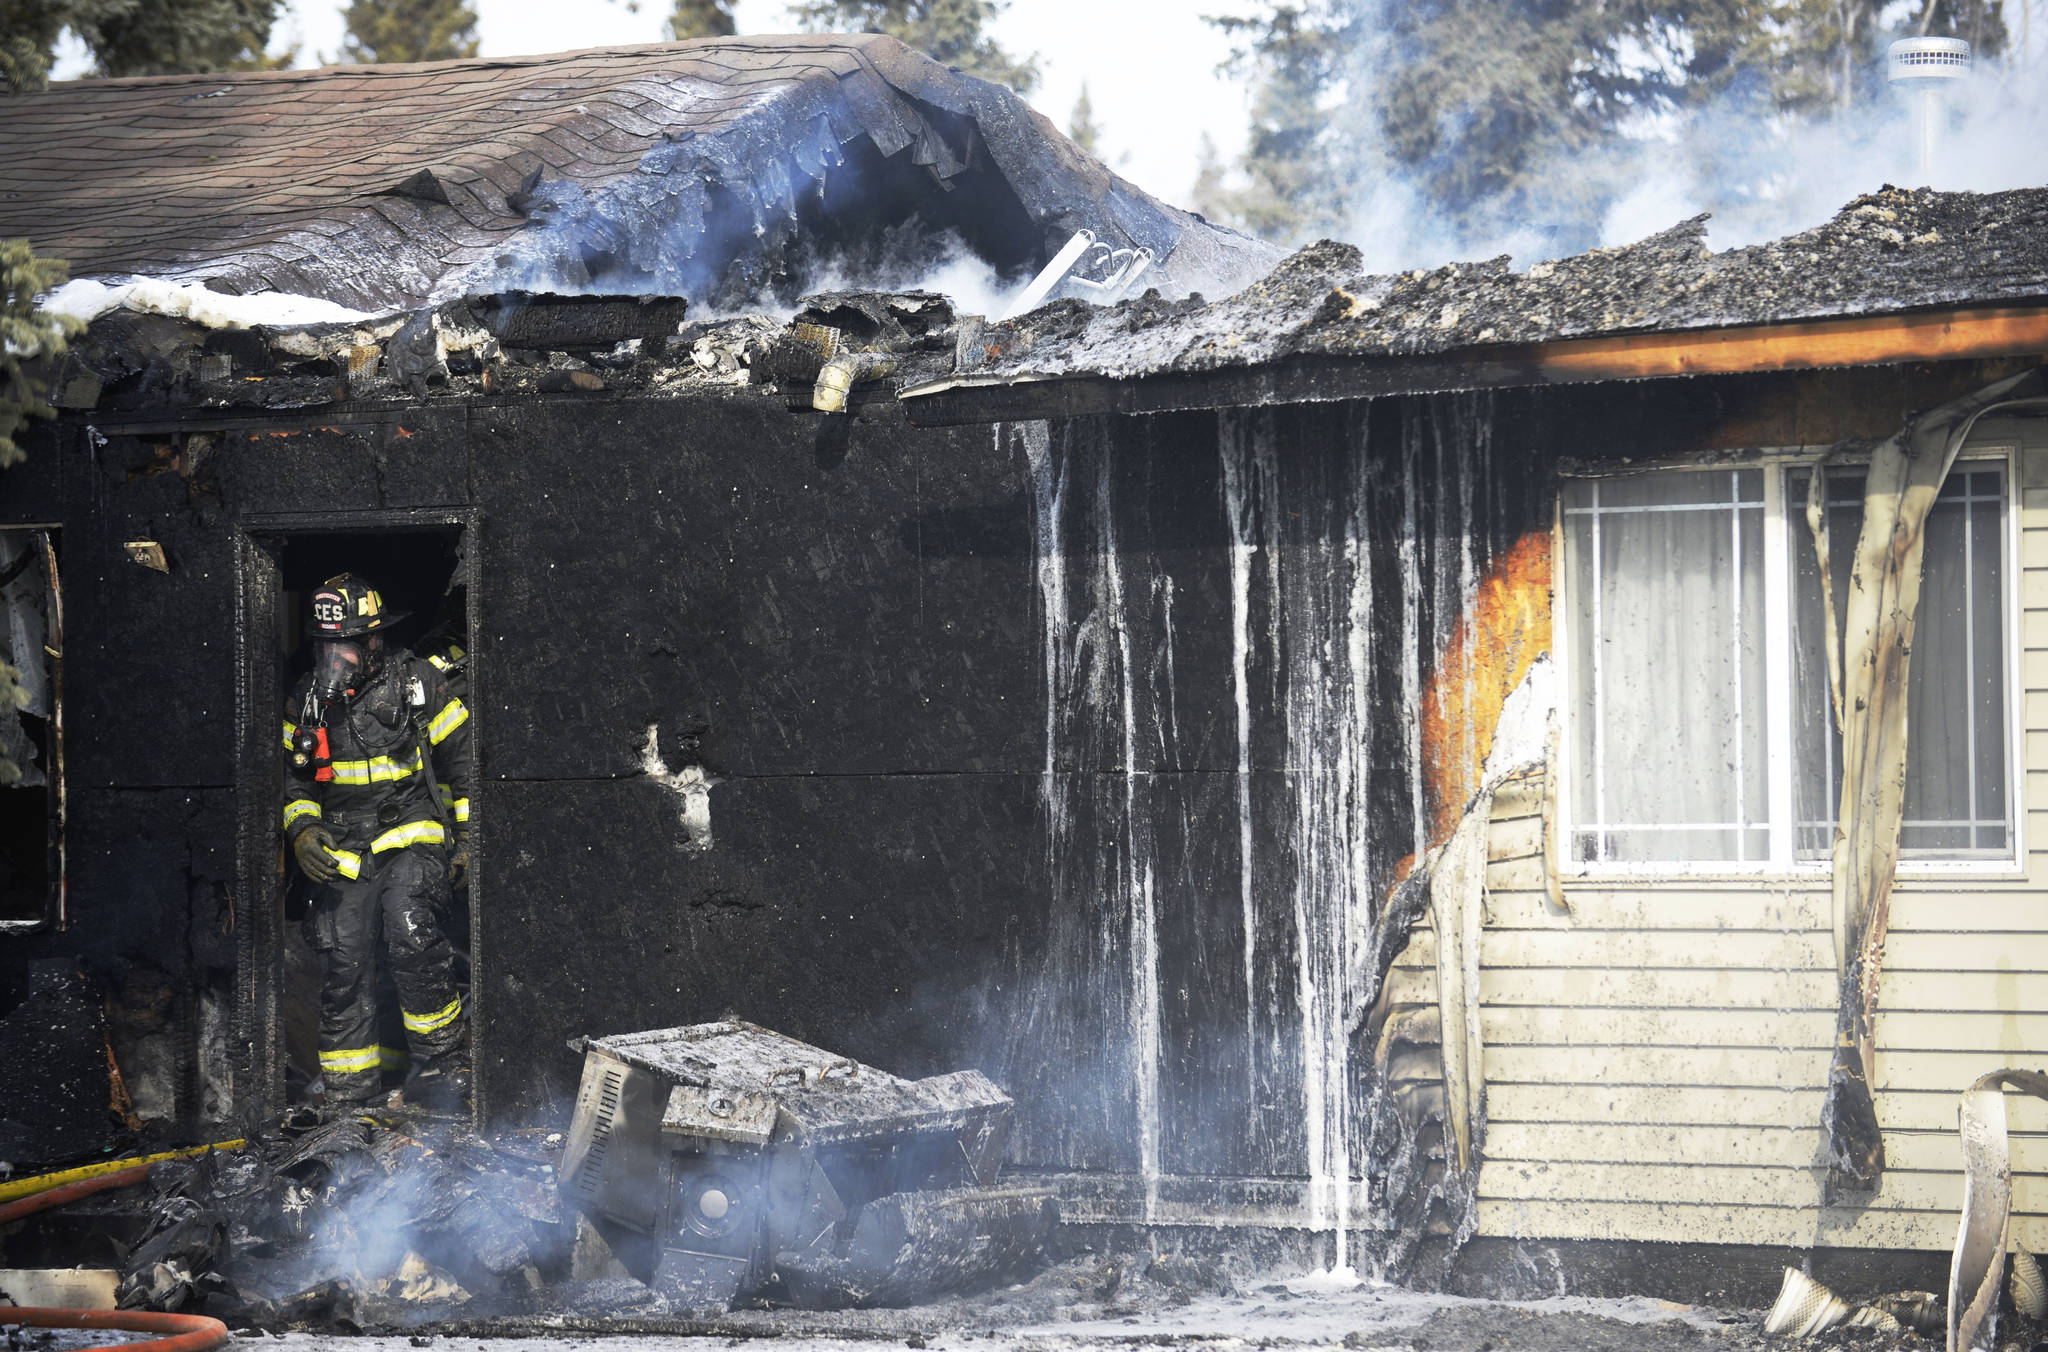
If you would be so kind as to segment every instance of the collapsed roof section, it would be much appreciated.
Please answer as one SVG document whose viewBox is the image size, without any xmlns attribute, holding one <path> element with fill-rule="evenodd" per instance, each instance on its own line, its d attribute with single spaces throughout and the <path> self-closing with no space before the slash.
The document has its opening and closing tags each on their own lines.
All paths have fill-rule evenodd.
<svg viewBox="0 0 2048 1352">
<path fill-rule="evenodd" d="M 1705 215 L 1630 245 L 1601 249 L 1514 272 L 1505 258 L 1391 275 L 1369 275 L 1356 248 L 1327 241 L 1302 250 L 1243 291 L 1211 304 L 1131 301 L 1101 310 L 1063 302 L 982 331 L 968 367 L 904 391 L 918 422 L 1180 407 L 1593 379 L 2039 352 L 2048 340 L 2048 187 L 1981 195 L 1886 188 L 1851 202 L 1830 223 L 1779 240 L 1716 254 L 1707 248 Z"/>
<path fill-rule="evenodd" d="M 67 83 L 0 103 L 0 166 L 13 190 L 0 200 L 0 236 L 25 236 L 81 277 L 154 276 L 236 294 L 282 291 L 376 312 L 504 290 L 683 295 L 721 309 L 788 301 L 823 284 L 902 285 L 964 251 L 1010 282 L 1029 278 L 1081 229 L 1114 248 L 1152 251 L 1154 284 L 1169 293 L 1233 291 L 1277 262 L 1278 251 L 1167 205 L 1107 171 L 1010 91 L 944 67 L 887 36 L 816 36 L 717 39 L 512 59 Z"/>
</svg>

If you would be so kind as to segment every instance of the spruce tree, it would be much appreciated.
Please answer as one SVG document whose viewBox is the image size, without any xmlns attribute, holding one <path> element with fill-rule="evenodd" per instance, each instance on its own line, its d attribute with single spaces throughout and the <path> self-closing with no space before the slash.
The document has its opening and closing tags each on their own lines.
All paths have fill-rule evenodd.
<svg viewBox="0 0 2048 1352">
<path fill-rule="evenodd" d="M 341 55 L 344 61 L 367 64 L 415 63 L 473 57 L 478 52 L 477 14 L 472 0 L 352 0 L 345 14 L 346 34 Z"/>
<path fill-rule="evenodd" d="M 67 25 L 72 6 L 59 0 L 0 0 L 0 78 L 4 78 L 8 93 L 15 94 L 38 91 L 46 86 L 55 43 L 60 31 Z"/>
<path fill-rule="evenodd" d="M 732 36 L 738 31 L 732 9 L 733 0 L 676 0 L 666 26 L 669 39 L 677 41 L 709 37 Z"/>
<path fill-rule="evenodd" d="M 119 77 L 271 68 L 280 62 L 265 54 L 279 0 L 0 0 L 0 74 L 14 93 L 39 88 L 46 79 L 58 33 L 69 27 L 95 57 L 94 75 Z"/>
<path fill-rule="evenodd" d="M 869 32 L 889 35 L 962 72 L 1009 86 L 1020 94 L 1029 94 L 1038 84 L 1037 54 L 1019 58 L 1004 50 L 985 30 L 1007 6 L 999 0 L 797 0 L 789 10 L 804 30 L 814 32 Z"/>
<path fill-rule="evenodd" d="M 1097 158 L 1101 157 L 1101 128 L 1095 118 L 1088 88 L 1085 80 L 1069 118 L 1068 136 L 1077 146 Z"/>
<path fill-rule="evenodd" d="M 1198 144 L 1197 174 L 1190 192 L 1190 204 L 1194 211 L 1212 220 L 1228 220 L 1236 217 L 1236 200 L 1226 184 L 1227 168 L 1213 138 L 1207 131 L 1202 131 Z"/>
<path fill-rule="evenodd" d="M 30 417 L 49 417 L 55 412 L 46 401 L 44 382 L 30 372 L 30 363 L 63 354 L 68 339 L 82 327 L 74 320 L 51 316 L 36 309 L 37 298 L 68 281 L 68 268 L 62 261 L 38 257 L 27 239 L 0 240 L 0 469 L 12 466 L 24 458 L 13 436 Z"/>
<path fill-rule="evenodd" d="M 13 437 L 29 417 L 49 417 L 55 412 L 45 400 L 44 382 L 29 373 L 24 364 L 63 355 L 68 338 L 84 327 L 75 320 L 54 318 L 35 309 L 36 298 L 62 284 L 69 274 L 62 261 L 36 257 L 27 239 L 0 240 L 0 469 L 19 463 L 25 457 Z M 0 659 L 0 717 L 12 721 L 29 700 L 19 683 L 19 671 L 9 662 Z M 15 783 L 21 776 L 21 767 L 0 751 L 0 785 Z"/>
</svg>

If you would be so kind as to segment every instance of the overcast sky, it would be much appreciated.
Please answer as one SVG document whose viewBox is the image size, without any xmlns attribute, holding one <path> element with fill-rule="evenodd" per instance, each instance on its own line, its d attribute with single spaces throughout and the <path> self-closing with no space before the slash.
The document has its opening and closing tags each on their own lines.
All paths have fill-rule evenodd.
<svg viewBox="0 0 2048 1352">
<path fill-rule="evenodd" d="M 1218 77 L 1216 67 L 1228 55 L 1229 43 L 1200 17 L 1205 14 L 1252 12 L 1252 0 L 1014 0 L 997 24 L 997 38 L 1013 52 L 1039 54 L 1043 82 L 1031 101 L 1064 129 L 1085 81 L 1103 132 L 1104 158 L 1124 176 L 1169 201 L 1185 205 L 1196 171 L 1200 137 L 1206 130 L 1227 158 L 1245 142 L 1246 104 L 1240 89 Z M 555 52 L 595 46 L 662 41 L 670 0 L 642 0 L 634 13 L 623 0 L 585 0 L 572 4 L 516 0 L 478 0 L 481 55 L 489 57 Z M 333 59 L 342 44 L 344 0 L 287 0 L 274 33 L 273 49 L 298 41 L 302 66 Z M 792 32 L 783 0 L 739 0 L 737 14 L 742 34 Z M 57 78 L 76 78 L 87 66 L 81 47 L 68 42 L 60 51 Z"/>
</svg>

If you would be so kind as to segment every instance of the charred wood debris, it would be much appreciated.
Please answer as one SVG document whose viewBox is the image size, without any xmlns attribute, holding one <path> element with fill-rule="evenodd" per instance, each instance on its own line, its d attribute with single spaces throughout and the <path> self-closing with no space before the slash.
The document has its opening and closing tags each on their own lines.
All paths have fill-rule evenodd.
<svg viewBox="0 0 2048 1352">
<path fill-rule="evenodd" d="M 572 1113 L 557 1124 L 479 1132 L 466 1117 L 401 1104 L 329 1113 L 307 1105 L 241 1125 L 242 1137 L 149 1166 L 145 1183 L 92 1193 L 22 1216 L 0 1209 L 0 1288 L 7 1269 L 113 1269 L 119 1309 L 202 1313 L 245 1328 L 373 1331 L 505 1320 L 630 1323 L 682 1333 L 785 1331 L 774 1311 L 910 1306 L 1029 1278 L 1044 1268 L 1059 1215 L 1049 1189 L 1006 1186 L 998 1180 L 1012 1101 L 974 1070 L 910 1082 L 746 1023 L 726 1022 L 588 1041 L 585 1079 Z"/>
<path fill-rule="evenodd" d="M 303 410 L 343 403 L 474 397 L 763 394 L 784 396 L 792 408 L 813 408 L 821 374 L 835 360 L 840 397 L 832 412 L 894 401 L 876 382 L 901 370 L 950 368 L 962 329 L 949 301 L 934 293 L 829 293 L 811 297 L 788 325 L 757 315 L 690 321 L 683 298 L 582 296 L 518 293 L 465 299 L 364 324 L 210 330 L 186 319 L 121 310 L 102 316 L 66 357 L 52 382 L 52 400 L 61 408 L 107 412 L 144 409 Z"/>
<path fill-rule="evenodd" d="M 101 316 L 53 374 L 52 401 L 69 410 L 314 409 L 343 402 L 552 395 L 696 395 L 750 392 L 784 399 L 790 407 L 895 419 L 925 395 L 960 385 L 1188 377 L 1304 359 L 1411 358 L 1596 335 L 1656 332 L 1907 311 L 1945 303 L 2032 302 L 2048 285 L 2048 188 L 1985 195 L 1888 188 L 1852 201 L 1827 225 L 1765 245 L 1712 253 L 1703 216 L 1634 244 L 1514 270 L 1506 258 L 1386 275 L 1368 273 L 1356 248 L 1326 241 L 1303 249 L 1236 294 L 1211 302 L 1198 292 L 1171 299 L 1157 289 L 1105 306 L 1071 295 L 1006 321 L 958 313 L 948 297 L 929 291 L 835 291 L 806 296 L 786 321 L 759 314 L 692 317 L 684 297 L 510 292 L 464 298 L 351 324 L 209 329 L 186 319 L 119 309 Z"/>
</svg>

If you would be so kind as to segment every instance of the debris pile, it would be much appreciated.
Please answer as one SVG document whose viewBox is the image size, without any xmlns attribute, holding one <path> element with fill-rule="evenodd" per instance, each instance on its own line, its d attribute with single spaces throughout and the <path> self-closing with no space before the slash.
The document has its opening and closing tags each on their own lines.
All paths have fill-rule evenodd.
<svg viewBox="0 0 2048 1352">
<path fill-rule="evenodd" d="M 741 1302 L 821 1308 L 907 1304 L 1029 1275 L 1043 1265 L 1058 1215 L 1049 1189 L 997 1188 L 1012 1101 L 976 1070 L 908 1081 L 747 1024 L 724 1023 L 591 1040 L 574 1122 L 566 1133 L 545 1126 L 481 1134 L 460 1118 L 411 1109 L 330 1115 L 298 1108 L 225 1148 L 154 1164 L 142 1189 L 112 1191 L 0 1228 L 0 1266 L 108 1266 L 110 1239 L 118 1252 L 115 1302 L 122 1309 L 204 1313 L 243 1326 L 358 1330 L 459 1320 L 568 1314 L 655 1317 L 720 1313 Z"/>
<path fill-rule="evenodd" d="M 174 403 L 190 407 L 298 410 L 346 403 L 484 396 L 686 394 L 781 396 L 794 409 L 896 418 L 895 391 L 906 380 L 929 381 L 981 366 L 983 318 L 957 315 L 952 302 L 937 293 L 839 291 L 807 296 L 788 323 L 756 315 L 687 320 L 687 302 L 675 296 L 622 297 L 513 292 L 470 296 L 408 313 L 318 324 L 214 328 L 193 317 L 118 308 L 104 312 L 50 374 L 51 400 L 64 409 L 118 411 Z"/>
<path fill-rule="evenodd" d="M 1716 253 L 1707 245 L 1708 217 L 1695 217 L 1633 243 L 1517 268 L 1508 256 L 1391 274 L 1372 274 L 1355 246 L 1325 240 L 1300 249 L 1260 279 L 1213 303 L 1162 302 L 1151 296 L 1103 306 L 1061 301 L 989 327 L 980 369 L 959 371 L 964 383 L 1207 375 L 1285 362 L 1353 358 L 1417 360 L 1484 348 L 1512 364 L 1515 346 L 1630 332 L 1664 332 L 1890 313 L 1948 303 L 2029 304 L 2048 286 L 2048 188 L 1975 195 L 1885 187 L 1847 204 L 1830 222 L 1780 240 Z M 1423 387 L 1470 388 L 1470 372 Z"/>
<path fill-rule="evenodd" d="M 330 1118 L 299 1108 L 252 1134 L 242 1148 L 160 1163 L 149 1170 L 146 1194 L 127 1189 L 46 1213 L 7 1238 L 7 1248 L 59 1259 L 104 1259 L 107 1236 L 125 1236 L 115 1299 L 120 1309 L 197 1310 L 243 1324 L 339 1327 L 410 1324 L 478 1304 L 496 1313 L 526 1311 L 553 1276 L 568 1277 L 575 1236 L 574 1216 L 565 1219 L 552 1182 L 561 1135 L 538 1129 L 482 1136 L 457 1119 L 421 1113 L 377 1112 Z"/>
<path fill-rule="evenodd" d="M 1909 1291 L 1875 1297 L 1864 1304 L 1852 1305 L 1809 1276 L 1788 1266 L 1778 1298 L 1764 1321 L 1764 1333 L 1806 1340 L 1838 1327 L 1898 1334 L 1903 1330 L 1919 1335 L 1940 1334 L 1945 1323 L 1942 1299 L 1933 1292 Z"/>
<path fill-rule="evenodd" d="M 750 1296 L 816 1308 L 909 1304 L 978 1284 L 1020 1277 L 1038 1264 L 1058 1218 L 1050 1189 L 995 1187 L 1009 1133 L 1011 1100 L 977 1070 L 908 1081 L 744 1022 L 728 1021 L 590 1040 L 563 1167 L 563 1196 L 585 1211 L 627 1268 L 681 1306 L 722 1308 Z"/>
</svg>

